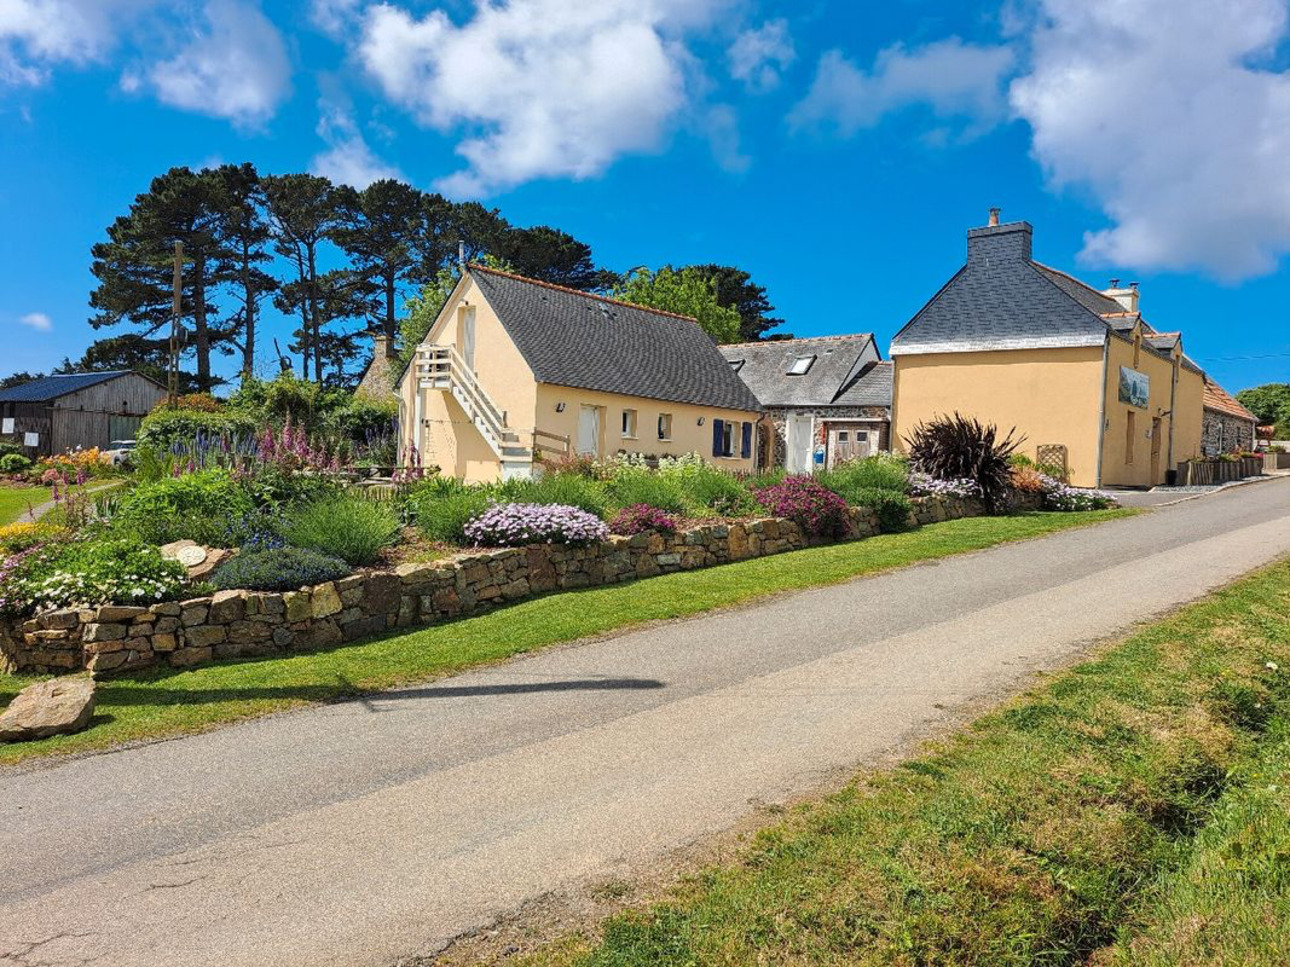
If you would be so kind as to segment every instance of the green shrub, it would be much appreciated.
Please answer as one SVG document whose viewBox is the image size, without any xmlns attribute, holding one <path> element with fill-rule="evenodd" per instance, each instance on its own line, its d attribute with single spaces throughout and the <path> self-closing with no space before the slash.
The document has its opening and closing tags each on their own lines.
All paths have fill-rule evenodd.
<svg viewBox="0 0 1290 967">
<path fill-rule="evenodd" d="M 463 545 L 467 543 L 464 529 L 471 519 L 483 513 L 496 499 L 484 488 L 464 488 L 456 491 L 440 493 L 430 489 L 423 490 L 414 495 L 410 501 L 417 526 L 431 540 Z"/>
<path fill-rule="evenodd" d="M 909 469 L 907 460 L 898 456 L 879 454 L 865 458 L 843 462 L 830 469 L 816 475 L 823 485 L 845 497 L 851 492 L 866 490 L 886 490 L 906 494 L 909 489 Z"/>
<path fill-rule="evenodd" d="M 290 544 L 342 559 L 352 565 L 363 566 L 375 563 L 382 549 L 394 541 L 399 531 L 399 523 L 393 511 L 387 506 L 357 496 L 339 495 L 299 506 L 290 514 L 281 534 Z"/>
<path fill-rule="evenodd" d="M 496 497 L 506 502 L 541 504 L 556 504 L 575 507 L 601 518 L 606 518 L 609 502 L 605 486 L 600 482 L 575 473 L 547 473 L 539 480 L 513 479 L 502 483 L 495 490 Z"/>
<path fill-rule="evenodd" d="M 909 526 L 909 516 L 912 506 L 910 498 L 905 494 L 890 490 L 874 488 L 861 488 L 843 496 L 851 505 L 867 507 L 874 511 L 884 532 L 894 532 L 906 530 Z"/>
<path fill-rule="evenodd" d="M 611 503 L 616 510 L 637 505 L 644 505 L 675 514 L 684 513 L 688 507 L 686 493 L 678 481 L 647 470 L 617 473 L 607 486 Z"/>
<path fill-rule="evenodd" d="M 256 508 L 249 494 L 227 471 L 207 470 L 140 485 L 124 496 L 114 518 L 113 527 L 120 532 L 135 535 L 153 544 L 162 544 L 181 539 L 190 539 L 202 544 L 217 545 L 230 540 L 229 522 L 252 518 Z"/>
<path fill-rule="evenodd" d="M 24 455 L 17 453 L 8 453 L 0 457 L 0 472 L 10 474 L 24 473 L 30 469 L 33 465 L 32 461 Z"/>
<path fill-rule="evenodd" d="M 679 479 L 692 509 L 733 516 L 753 512 L 756 507 L 756 501 L 746 483 L 732 474 L 715 467 L 704 464 L 696 468 L 689 468 Z M 666 470 L 661 474 L 666 479 L 671 479 L 671 474 Z"/>
<path fill-rule="evenodd" d="M 231 446 L 255 438 L 256 422 L 248 415 L 235 412 L 209 412 L 204 410 L 162 409 L 155 411 L 144 418 L 137 436 L 137 448 L 157 454 L 169 453 L 176 448 L 191 450 L 201 441 L 214 445 L 227 443 Z"/>
<path fill-rule="evenodd" d="M 240 554 L 220 566 L 213 574 L 211 583 L 215 590 L 291 591 L 309 585 L 319 584 L 345 577 L 351 573 L 350 567 L 342 560 L 309 549 L 288 547 Z"/>
<path fill-rule="evenodd" d="M 242 479 L 242 485 L 257 507 L 279 509 L 326 499 L 341 493 L 340 484 L 332 475 L 288 469 L 277 463 L 256 463 Z"/>
</svg>

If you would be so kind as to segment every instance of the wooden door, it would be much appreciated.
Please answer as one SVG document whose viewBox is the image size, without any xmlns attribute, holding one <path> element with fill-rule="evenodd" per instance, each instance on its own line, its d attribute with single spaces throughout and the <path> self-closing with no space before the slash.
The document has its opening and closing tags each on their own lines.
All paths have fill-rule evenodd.
<svg viewBox="0 0 1290 967">
<path fill-rule="evenodd" d="M 1160 465 L 1162 446 L 1162 419 L 1158 417 L 1152 419 L 1151 434 L 1150 467 L 1150 479 L 1149 483 L 1153 486 L 1161 482 Z"/>
<path fill-rule="evenodd" d="M 872 451 L 871 430 L 861 427 L 838 427 L 830 429 L 829 435 L 830 451 L 830 466 L 851 460 L 866 458 Z"/>
</svg>

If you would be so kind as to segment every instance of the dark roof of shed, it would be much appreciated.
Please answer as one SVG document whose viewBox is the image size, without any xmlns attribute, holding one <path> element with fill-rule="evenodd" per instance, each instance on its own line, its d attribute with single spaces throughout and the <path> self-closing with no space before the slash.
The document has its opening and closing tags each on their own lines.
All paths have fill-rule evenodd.
<svg viewBox="0 0 1290 967">
<path fill-rule="evenodd" d="M 861 402 L 858 397 L 872 395 L 881 389 L 880 382 L 859 383 L 865 374 L 857 364 L 865 350 L 874 341 L 871 332 L 847 335 L 768 341 L 718 346 L 720 352 L 731 365 L 740 364 L 735 371 L 761 403 L 768 406 L 890 405 L 890 391 L 885 401 L 873 403 Z M 815 360 L 806 374 L 798 376 L 788 375 L 788 370 L 797 358 L 814 356 Z M 844 394 L 854 398 L 841 399 Z"/>
<path fill-rule="evenodd" d="M 81 373 L 49 376 L 40 378 L 0 391 L 0 402 L 47 402 L 114 379 L 131 374 L 131 370 L 96 373 Z"/>
<path fill-rule="evenodd" d="M 758 401 L 727 364 L 710 337 L 691 318 L 622 302 L 472 264 L 469 271 L 539 382 L 675 402 L 749 411 L 760 410 Z"/>
</svg>

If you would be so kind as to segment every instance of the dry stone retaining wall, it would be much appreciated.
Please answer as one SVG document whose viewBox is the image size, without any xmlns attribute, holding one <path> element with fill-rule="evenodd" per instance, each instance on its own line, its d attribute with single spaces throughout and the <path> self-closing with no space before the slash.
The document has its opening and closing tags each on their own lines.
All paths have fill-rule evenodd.
<svg viewBox="0 0 1290 967">
<path fill-rule="evenodd" d="M 182 667 L 209 661 L 284 653 L 294 649 L 312 649 L 360 639 L 393 629 L 433 623 L 546 592 L 603 585 L 782 553 L 812 545 L 795 523 L 774 517 L 741 522 L 702 525 L 673 535 L 647 533 L 583 547 L 549 545 L 466 553 L 432 564 L 403 564 L 392 572 L 366 573 L 289 593 L 223 591 L 210 596 L 146 607 L 118 606 L 50 611 L 16 624 L 0 624 L 0 665 L 10 672 L 59 673 L 86 668 L 99 675 L 157 664 Z M 923 524 L 982 514 L 979 501 L 931 498 L 916 501 L 912 521 Z M 878 520 L 867 508 L 849 510 L 849 539 L 859 539 L 879 533 Z"/>
</svg>

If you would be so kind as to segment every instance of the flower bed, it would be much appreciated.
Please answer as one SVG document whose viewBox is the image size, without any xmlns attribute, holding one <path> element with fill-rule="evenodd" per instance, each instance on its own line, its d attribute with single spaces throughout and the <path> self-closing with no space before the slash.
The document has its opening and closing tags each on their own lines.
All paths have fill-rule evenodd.
<svg viewBox="0 0 1290 967">
<path fill-rule="evenodd" d="M 792 521 L 769 517 L 736 522 L 702 524 L 669 534 L 647 531 L 630 536 L 616 535 L 585 545 L 537 544 L 526 547 L 467 552 L 431 564 L 402 564 L 392 572 L 359 574 L 287 592 L 229 590 L 178 602 L 52 610 L 22 621 L 0 622 L 0 661 L 10 672 L 51 673 L 86 668 L 98 674 L 159 664 L 181 667 L 204 661 L 230 659 L 333 645 L 392 629 L 437 622 L 545 592 L 614 583 L 782 553 L 821 543 Z M 980 501 L 951 498 L 915 499 L 911 519 L 920 525 L 982 514 Z M 880 521 L 867 507 L 845 509 L 845 539 L 859 539 L 881 533 Z"/>
</svg>

